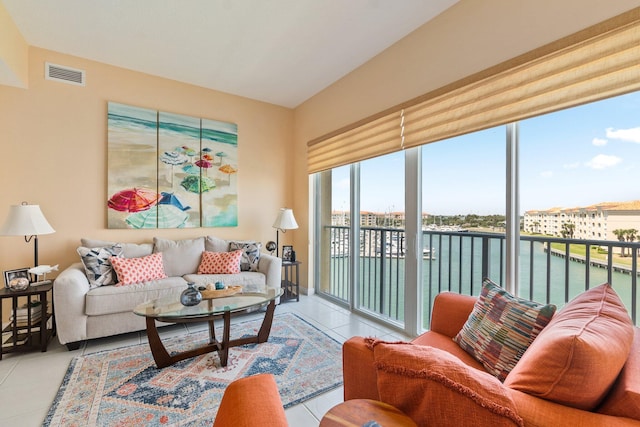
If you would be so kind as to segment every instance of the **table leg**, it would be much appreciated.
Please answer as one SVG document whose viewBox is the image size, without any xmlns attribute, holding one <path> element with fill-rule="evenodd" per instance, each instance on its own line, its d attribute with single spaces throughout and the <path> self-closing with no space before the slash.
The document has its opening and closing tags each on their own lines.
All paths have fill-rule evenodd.
<svg viewBox="0 0 640 427">
<path fill-rule="evenodd" d="M 273 300 L 268 304 L 265 316 L 257 337 L 257 343 L 262 343 L 267 341 L 269 336 L 272 324 L 275 307 L 275 300 Z"/>
<path fill-rule="evenodd" d="M 48 321 L 47 316 L 48 309 L 47 304 L 47 292 L 40 292 L 40 299 L 42 304 L 41 311 L 40 332 L 41 348 L 41 352 L 46 352 L 48 343 L 47 336 L 48 331 L 47 330 L 47 325 Z"/>
<path fill-rule="evenodd" d="M 226 367 L 228 362 L 228 357 L 230 345 L 230 312 L 224 312 L 223 318 L 224 322 L 222 344 L 222 348 L 218 352 L 220 358 L 221 366 Z"/>
<path fill-rule="evenodd" d="M 148 317 L 146 319 L 147 338 L 148 337 L 150 347 L 154 360 L 158 368 L 162 368 L 168 366 L 172 364 L 171 357 L 166 350 L 166 349 L 160 339 L 154 318 Z"/>
</svg>

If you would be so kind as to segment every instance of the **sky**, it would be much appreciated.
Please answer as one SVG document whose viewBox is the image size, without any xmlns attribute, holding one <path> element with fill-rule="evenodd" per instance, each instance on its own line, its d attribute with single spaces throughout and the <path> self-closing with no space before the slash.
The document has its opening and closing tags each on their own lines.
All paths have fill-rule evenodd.
<svg viewBox="0 0 640 427">
<path fill-rule="evenodd" d="M 577 207 L 612 201 L 640 200 L 640 91 L 522 121 L 519 125 L 520 145 L 520 211 L 548 209 L 554 207 Z M 502 126 L 423 146 L 423 207 L 422 211 L 435 215 L 480 214 L 505 214 L 506 128 Z M 361 210 L 379 212 L 404 211 L 404 152 L 400 152 L 361 162 Z M 349 210 L 349 168 L 344 166 L 333 170 L 332 210 Z"/>
</svg>

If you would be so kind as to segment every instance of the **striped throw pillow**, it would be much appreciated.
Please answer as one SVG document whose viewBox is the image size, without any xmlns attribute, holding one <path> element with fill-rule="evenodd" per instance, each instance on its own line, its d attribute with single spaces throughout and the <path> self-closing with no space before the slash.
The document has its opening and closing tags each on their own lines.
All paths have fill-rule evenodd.
<svg viewBox="0 0 640 427">
<path fill-rule="evenodd" d="M 484 279 L 481 293 L 467 321 L 454 340 L 462 348 L 482 364 L 488 372 L 503 381 L 535 338 L 550 321 L 556 310 L 556 306 L 551 304 L 542 304 L 515 297 L 488 279 Z"/>
</svg>

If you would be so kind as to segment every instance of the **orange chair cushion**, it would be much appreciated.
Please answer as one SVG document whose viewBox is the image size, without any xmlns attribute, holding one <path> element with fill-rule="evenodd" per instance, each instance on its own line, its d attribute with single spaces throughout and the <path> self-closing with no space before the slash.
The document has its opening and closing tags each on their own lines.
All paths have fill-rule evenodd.
<svg viewBox="0 0 640 427">
<path fill-rule="evenodd" d="M 493 427 L 506 426 L 524 426 L 523 421 L 517 413 L 513 402 L 499 380 L 488 373 L 471 368 L 449 353 L 433 347 L 413 345 L 408 343 L 393 343 L 375 342 L 374 347 L 374 356 L 377 373 L 377 387 L 382 401 L 396 407 L 409 416 L 419 425 L 437 426 L 442 425 L 469 426 L 489 425 Z"/>
<path fill-rule="evenodd" d="M 624 417 L 640 420 L 640 328 L 634 328 L 635 336 L 630 354 L 631 354 L 624 366 L 613 387 L 606 399 L 599 408 L 597 412 L 613 416 Z"/>
<path fill-rule="evenodd" d="M 273 374 L 259 374 L 242 378 L 231 382 L 225 391 L 212 427 L 287 427 L 288 423 L 276 383 Z"/>
<path fill-rule="evenodd" d="M 543 304 L 519 298 L 514 296 L 488 279 L 484 279 L 480 296 L 476 302 L 473 310 L 460 332 L 453 339 L 463 349 L 484 365 L 487 371 L 503 381 L 516 364 L 532 342 L 549 322 L 556 311 L 556 306 L 551 304 Z"/>
<path fill-rule="evenodd" d="M 580 294 L 557 313 L 549 324 L 537 337 L 504 382 L 505 386 L 554 402 L 584 410 L 593 410 L 606 395 L 618 375 L 629 355 L 634 334 L 634 329 L 630 318 L 621 300 L 609 284 L 604 284 Z"/>
</svg>

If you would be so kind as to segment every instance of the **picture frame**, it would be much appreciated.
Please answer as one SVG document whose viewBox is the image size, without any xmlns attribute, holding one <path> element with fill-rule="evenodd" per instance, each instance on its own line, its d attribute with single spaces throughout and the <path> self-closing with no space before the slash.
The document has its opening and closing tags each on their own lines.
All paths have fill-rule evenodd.
<svg viewBox="0 0 640 427">
<path fill-rule="evenodd" d="M 9 288 L 10 281 L 16 278 L 25 278 L 31 282 L 31 279 L 28 270 L 30 268 L 19 268 L 21 269 L 16 269 L 4 271 L 4 275 L 5 287 Z"/>
<path fill-rule="evenodd" d="M 289 245 L 283 245 L 282 250 L 282 260 L 286 262 L 291 262 L 292 260 L 293 246 Z"/>
</svg>

